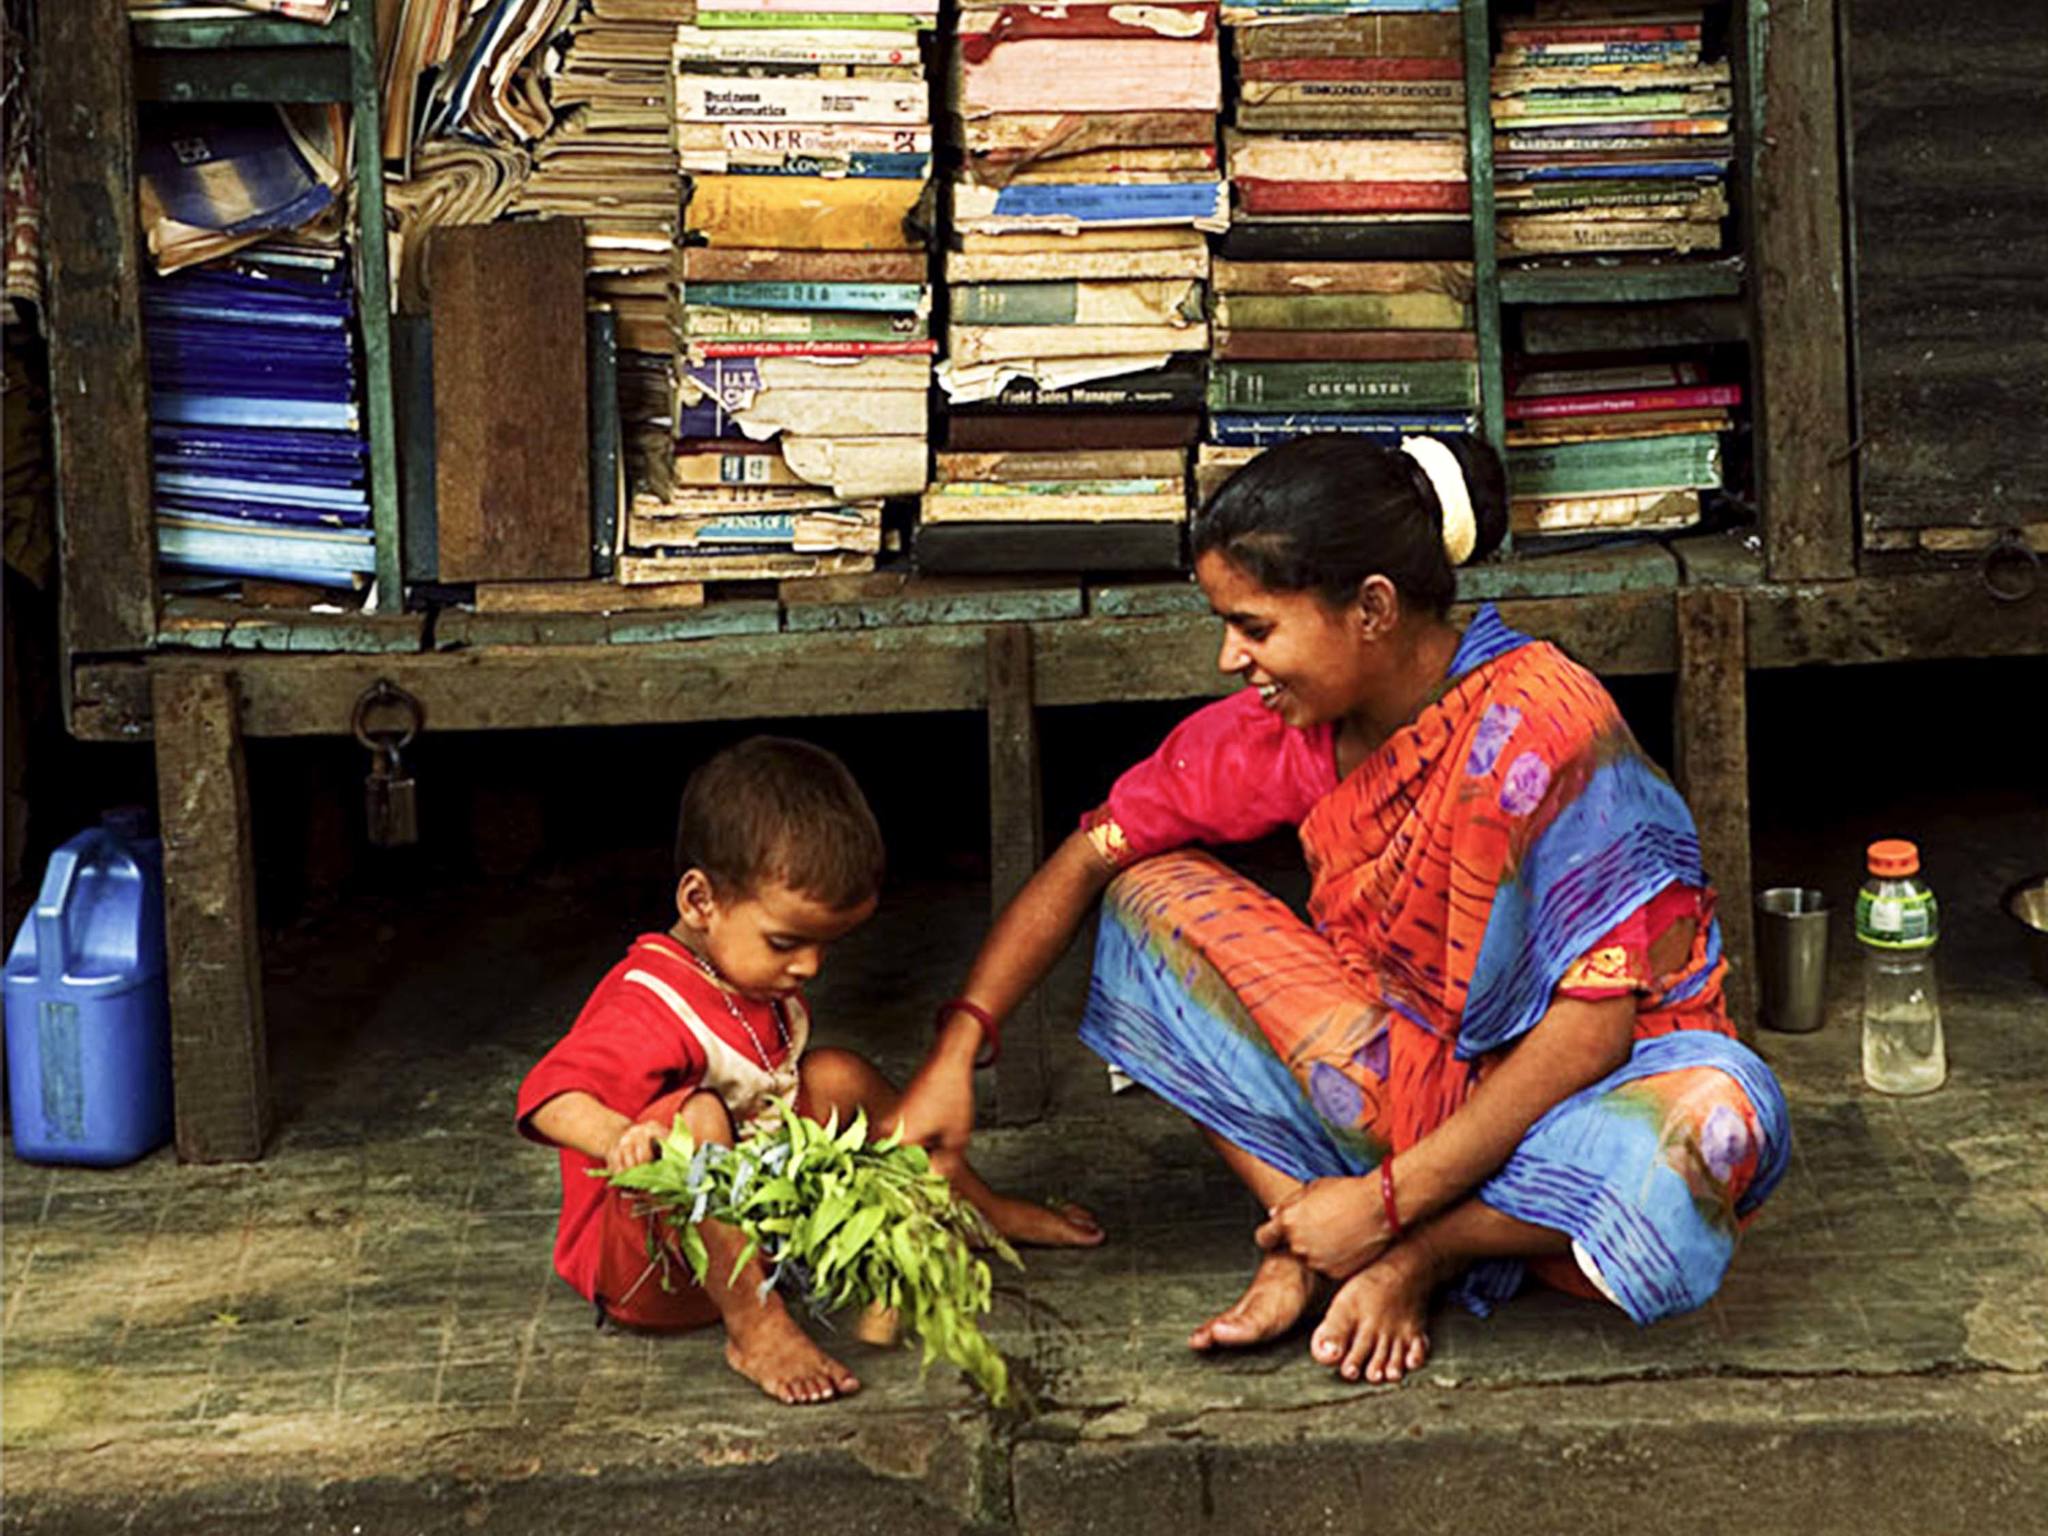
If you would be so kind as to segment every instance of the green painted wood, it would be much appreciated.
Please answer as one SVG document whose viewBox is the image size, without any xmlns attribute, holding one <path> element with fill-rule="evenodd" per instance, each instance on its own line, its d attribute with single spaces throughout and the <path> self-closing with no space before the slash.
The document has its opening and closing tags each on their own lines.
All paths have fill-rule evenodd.
<svg viewBox="0 0 2048 1536">
<path fill-rule="evenodd" d="M 344 17 L 339 24 L 318 25 L 281 18 L 254 15 L 244 18 L 149 22 L 141 19 L 132 20 L 132 41 L 136 49 L 209 51 L 262 48 L 331 47 L 338 44 L 337 33 L 348 23 Z"/>
<path fill-rule="evenodd" d="M 1088 589 L 1088 607 L 1091 615 L 1107 618 L 1139 618 L 1165 615 L 1209 612 L 1209 604 L 1200 587 L 1190 580 L 1168 582 L 1099 586 Z"/>
<path fill-rule="evenodd" d="M 333 47 L 251 48 L 219 53 L 150 49 L 135 53 L 135 88 L 138 99 L 171 102 L 348 102 L 352 100 L 350 50 Z"/>
<path fill-rule="evenodd" d="M 378 611 L 396 613 L 404 607 L 397 433 L 392 390 L 391 298 L 382 152 L 380 73 L 378 63 L 374 4 L 352 5 L 349 27 L 350 55 L 353 65 L 353 138 L 356 151 L 358 316 L 362 332 L 364 363 L 363 381 L 370 454 L 370 494 L 377 550 L 375 600 Z"/>
<path fill-rule="evenodd" d="M 1700 259 L 1642 260 L 1587 267 L 1518 268 L 1500 274 L 1500 301 L 1504 304 L 1648 303 L 1736 296 L 1743 292 L 1744 261 L 1739 255 Z"/>
<path fill-rule="evenodd" d="M 1458 599 L 1463 602 L 1598 595 L 1630 591 L 1669 590 L 1679 585 L 1680 571 L 1676 558 L 1661 545 L 1648 542 L 1549 555 L 1529 555 L 1529 545 L 1513 560 L 1461 568 L 1457 573 Z"/>
<path fill-rule="evenodd" d="M 1725 531 L 1684 536 L 1669 541 L 1669 546 L 1679 562 L 1682 579 L 1686 585 L 1757 585 L 1766 579 L 1765 560 L 1760 539 L 1752 532 Z"/>
<path fill-rule="evenodd" d="M 1502 322 L 1503 280 L 1497 261 L 1491 99 L 1492 53 L 1490 7 L 1486 0 L 1467 0 L 1463 7 L 1470 191 L 1475 293 L 1474 308 L 1478 345 L 1482 436 L 1498 449 L 1505 444 L 1505 390 Z M 1502 553 L 1512 551 L 1512 534 L 1503 537 Z"/>
<path fill-rule="evenodd" d="M 435 650 L 454 651 L 483 647 L 626 646 L 770 634 L 779 630 L 780 606 L 772 600 L 742 600 L 711 603 L 696 608 L 629 613 L 477 614 L 462 610 L 445 610 L 437 619 L 433 641 Z"/>
<path fill-rule="evenodd" d="M 252 608 L 219 599 L 167 596 L 156 638 L 158 648 L 186 650 L 372 654 L 402 654 L 420 651 L 424 642 L 424 618 L 419 615 L 398 614 L 380 615 Z"/>
<path fill-rule="evenodd" d="M 814 632 L 944 624 L 986 624 L 1080 618 L 1084 610 L 1081 589 L 1076 585 L 1019 588 L 947 589 L 952 584 L 912 581 L 898 594 L 867 597 L 839 603 L 790 603 L 785 610 L 784 627 L 793 632 Z"/>
</svg>

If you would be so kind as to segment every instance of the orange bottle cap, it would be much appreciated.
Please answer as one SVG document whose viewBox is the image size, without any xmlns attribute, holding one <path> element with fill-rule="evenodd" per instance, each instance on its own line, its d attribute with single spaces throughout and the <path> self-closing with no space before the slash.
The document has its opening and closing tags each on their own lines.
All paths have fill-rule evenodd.
<svg viewBox="0 0 2048 1536">
<path fill-rule="evenodd" d="M 1890 839 L 1873 842 L 1867 851 L 1869 873 L 1882 877 L 1900 877 L 1911 876 L 1919 871 L 1920 861 L 1917 847 L 1913 842 L 1901 839 Z"/>
</svg>

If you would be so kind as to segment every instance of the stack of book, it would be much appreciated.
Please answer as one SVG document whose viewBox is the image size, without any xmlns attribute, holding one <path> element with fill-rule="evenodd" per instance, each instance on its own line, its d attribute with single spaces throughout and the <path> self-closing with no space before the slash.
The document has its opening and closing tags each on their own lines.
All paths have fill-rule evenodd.
<svg viewBox="0 0 2048 1536">
<path fill-rule="evenodd" d="M 1539 7 L 1532 20 L 1507 24 L 1492 78 L 1499 254 L 1505 258 L 1581 253 L 1717 251 L 1722 245 L 1721 222 L 1728 212 L 1725 181 L 1733 151 L 1731 74 L 1728 61 L 1702 58 L 1702 11 L 1644 10 L 1618 2 L 1592 17 L 1586 5 Z"/>
<path fill-rule="evenodd" d="M 352 337 L 354 288 L 342 249 L 278 239 L 169 277 L 145 275 L 143 291 L 158 552 L 166 571 L 271 578 L 330 588 L 363 587 L 376 566 L 365 473 L 366 459 Z"/>
<path fill-rule="evenodd" d="M 1219 261 L 1215 265 L 1216 356 L 1209 382 L 1210 431 L 1198 454 L 1198 491 L 1205 501 L 1230 474 L 1268 447 L 1311 432 L 1363 433 L 1393 445 L 1406 435 L 1467 433 L 1474 429 L 1478 398 L 1473 269 L 1469 262 Z"/>
<path fill-rule="evenodd" d="M 1732 429 L 1732 411 L 1743 399 L 1740 385 L 1713 383 L 1703 362 L 1635 362 L 1527 372 L 1513 382 L 1506 405 L 1511 527 L 1515 537 L 1567 534 L 1669 531 L 1691 526 L 1701 519 L 1701 491 L 1721 487 L 1723 471 L 1721 436 Z"/>
<path fill-rule="evenodd" d="M 1208 385 L 1209 433 L 1197 456 L 1197 489 L 1203 500 L 1266 447 L 1306 433 L 1341 431 L 1397 442 L 1405 434 L 1470 432 L 1478 402 L 1462 25 L 1455 0 L 1397 0 L 1397 4 L 1260 2 L 1225 9 L 1239 81 L 1232 126 L 1225 130 L 1225 164 L 1233 194 L 1232 224 L 1214 273 L 1215 358 Z"/>
<path fill-rule="evenodd" d="M 917 556 L 926 569 L 1171 568 L 1178 565 L 1188 492 L 1186 449 L 1197 433 L 1206 348 L 1207 232 L 1224 228 L 1226 209 L 1214 138 L 1223 95 L 1214 0 L 1133 7 L 1103 4 L 979 7 L 961 11 L 950 73 L 950 108 L 962 154 L 946 268 L 949 319 L 941 381 L 950 400 L 948 445 L 923 506 Z"/>
<path fill-rule="evenodd" d="M 665 493 L 681 341 L 678 259 L 681 189 L 673 132 L 673 56 L 678 30 L 694 16 L 694 0 L 587 0 L 552 51 L 547 80 L 553 127 L 533 145 L 533 169 L 510 208 L 514 214 L 577 217 L 583 221 L 590 305 L 614 313 L 617 339 L 620 425 L 631 484 L 658 494 Z"/>
<path fill-rule="evenodd" d="M 685 355 L 671 487 L 665 496 L 642 494 L 631 503 L 622 580 L 742 580 L 834 575 L 870 570 L 881 547 L 884 500 L 920 494 L 928 481 L 928 409 L 933 349 L 925 229 L 930 223 L 931 105 L 921 46 L 937 15 L 935 0 L 698 0 L 696 23 L 679 31 L 674 45 L 675 133 L 683 171 L 690 178 L 681 308 Z"/>
</svg>

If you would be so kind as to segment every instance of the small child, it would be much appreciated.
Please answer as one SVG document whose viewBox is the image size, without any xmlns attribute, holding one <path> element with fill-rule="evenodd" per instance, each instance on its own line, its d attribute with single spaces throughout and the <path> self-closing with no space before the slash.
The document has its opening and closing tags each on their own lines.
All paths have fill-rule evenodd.
<svg viewBox="0 0 2048 1536">
<path fill-rule="evenodd" d="M 667 1291 L 648 1256 L 673 1243 L 666 1226 L 633 1212 L 631 1197 L 590 1174 L 647 1163 L 679 1114 L 696 1141 L 728 1143 L 777 1096 L 795 1099 L 801 1113 L 822 1121 L 836 1111 L 842 1124 L 862 1109 L 879 1134 L 895 1117 L 899 1094 L 868 1061 L 843 1049 L 806 1050 L 811 1021 L 800 990 L 819 970 L 826 949 L 874 913 L 884 866 L 880 831 L 855 781 L 836 756 L 799 741 L 757 736 L 719 754 L 693 774 L 684 791 L 677 838 L 677 923 L 665 934 L 643 934 L 591 995 L 569 1032 L 529 1074 L 518 1092 L 518 1128 L 526 1137 L 559 1147 L 563 1191 L 554 1265 L 564 1280 L 618 1323 L 648 1329 L 684 1329 L 723 1321 L 730 1365 L 784 1403 L 814 1403 L 859 1390 L 858 1379 L 805 1335 L 775 1292 L 759 1295 L 764 1276 L 758 1258 L 726 1283 L 744 1240 L 731 1226 L 699 1224 L 711 1263 L 701 1288 L 681 1266 Z M 1087 1213 L 996 1196 L 958 1157 L 935 1159 L 958 1191 L 1013 1241 L 1091 1246 L 1103 1236 Z"/>
</svg>

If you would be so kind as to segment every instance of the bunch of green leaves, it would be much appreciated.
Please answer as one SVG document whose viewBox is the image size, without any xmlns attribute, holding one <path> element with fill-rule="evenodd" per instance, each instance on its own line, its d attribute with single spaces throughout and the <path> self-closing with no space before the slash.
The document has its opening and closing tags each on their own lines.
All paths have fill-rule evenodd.
<svg viewBox="0 0 2048 1536">
<path fill-rule="evenodd" d="M 778 1284 L 818 1316 L 850 1306 L 879 1305 L 894 1309 L 922 1346 L 924 1366 L 941 1359 L 959 1368 L 998 1407 L 1012 1398 L 1007 1363 L 982 1332 L 977 1320 L 991 1309 L 992 1278 L 989 1266 L 973 1249 L 978 1245 L 1021 1268 L 1014 1250 L 971 1205 L 959 1199 L 922 1147 L 902 1144 L 896 1135 L 870 1144 L 864 1113 L 845 1128 L 804 1118 L 786 1101 L 776 1100 L 779 1114 L 764 1116 L 733 1145 L 697 1144 L 678 1118 L 653 1161 L 609 1175 L 612 1185 L 634 1192 L 672 1228 L 678 1248 L 700 1284 L 708 1274 L 709 1256 L 696 1224 L 709 1220 L 735 1227 L 746 1239 L 728 1280 L 730 1285 L 757 1254 L 770 1269 L 762 1291 Z"/>
</svg>

